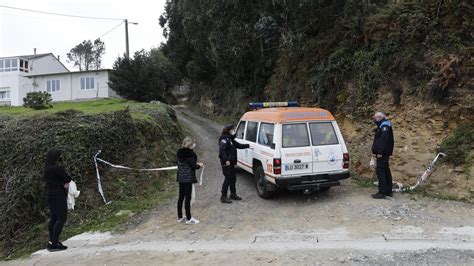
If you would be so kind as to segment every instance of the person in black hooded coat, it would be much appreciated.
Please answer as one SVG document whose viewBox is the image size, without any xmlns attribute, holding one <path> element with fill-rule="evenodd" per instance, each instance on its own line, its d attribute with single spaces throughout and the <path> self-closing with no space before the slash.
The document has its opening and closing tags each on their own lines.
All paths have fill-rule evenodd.
<svg viewBox="0 0 474 266">
<path fill-rule="evenodd" d="M 62 151 L 56 150 L 48 150 L 44 171 L 44 178 L 46 182 L 47 194 L 46 192 L 47 203 L 50 210 L 50 219 L 48 224 L 49 240 L 47 247 L 48 251 L 60 251 L 68 248 L 58 241 L 67 217 L 67 191 L 71 178 L 66 171 L 64 167 L 60 164 Z"/>
<path fill-rule="evenodd" d="M 177 164 L 178 168 L 177 175 L 177 181 L 179 184 L 179 196 L 177 205 L 178 215 L 177 221 L 181 222 L 185 221 L 186 224 L 196 224 L 200 222 L 196 219 L 191 216 L 191 209 L 192 187 L 194 183 L 197 183 L 196 170 L 201 168 L 203 165 L 202 163 L 197 161 L 197 156 L 193 150 L 195 147 L 195 143 L 190 137 L 186 137 L 183 141 L 182 148 L 178 149 L 177 154 Z M 183 217 L 182 210 L 183 200 L 185 204 L 186 217 Z"/>
</svg>

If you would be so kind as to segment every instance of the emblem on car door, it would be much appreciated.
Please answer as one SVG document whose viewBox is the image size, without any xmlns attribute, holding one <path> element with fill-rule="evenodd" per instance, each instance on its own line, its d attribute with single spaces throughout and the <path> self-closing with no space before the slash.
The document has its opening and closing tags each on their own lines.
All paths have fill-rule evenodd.
<svg viewBox="0 0 474 266">
<path fill-rule="evenodd" d="M 328 158 L 328 164 L 333 165 L 336 163 L 337 159 L 335 154 L 333 153 L 331 153 Z"/>
</svg>

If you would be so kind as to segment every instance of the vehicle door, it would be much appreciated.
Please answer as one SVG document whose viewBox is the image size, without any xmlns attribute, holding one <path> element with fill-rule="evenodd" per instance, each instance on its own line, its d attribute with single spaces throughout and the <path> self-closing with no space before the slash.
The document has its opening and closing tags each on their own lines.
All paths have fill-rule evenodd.
<svg viewBox="0 0 474 266">
<path fill-rule="evenodd" d="M 247 121 L 247 124 L 245 132 L 245 143 L 250 145 L 254 149 L 243 149 L 242 151 L 243 163 L 247 166 L 251 168 L 253 167 L 252 165 L 255 151 L 258 151 L 258 148 L 256 144 L 257 138 L 258 124 L 260 123 L 252 121 Z"/>
<path fill-rule="evenodd" d="M 258 139 L 259 149 L 258 154 L 254 154 L 255 157 L 260 159 L 265 172 L 273 176 L 273 156 L 275 147 L 274 140 L 274 123 L 268 123 L 262 122 L 259 129 L 258 134 Z"/>
<path fill-rule="evenodd" d="M 308 175 L 312 174 L 312 150 L 310 144 L 309 132 L 307 123 L 294 123 L 290 124 L 282 124 L 282 147 L 281 151 L 282 169 L 282 176 L 294 176 Z"/>
<path fill-rule="evenodd" d="M 318 122 L 310 122 L 309 125 L 311 136 L 313 160 L 313 173 L 322 173 L 332 171 L 343 170 L 343 152 L 341 142 L 338 138 L 333 123 L 333 121 L 320 121 Z"/>
<path fill-rule="evenodd" d="M 242 144 L 246 144 L 246 141 L 244 140 L 245 136 L 246 121 L 240 121 L 237 127 L 235 138 L 236 141 Z M 238 161 L 243 161 L 243 150 L 241 149 L 237 149 L 237 157 Z"/>
</svg>

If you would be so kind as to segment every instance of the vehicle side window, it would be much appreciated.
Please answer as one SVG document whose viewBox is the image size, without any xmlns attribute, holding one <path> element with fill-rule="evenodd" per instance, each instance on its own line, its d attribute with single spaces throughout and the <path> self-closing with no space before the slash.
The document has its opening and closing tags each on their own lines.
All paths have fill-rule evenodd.
<svg viewBox="0 0 474 266">
<path fill-rule="evenodd" d="M 258 143 L 263 145 L 271 147 L 273 143 L 274 127 L 274 125 L 269 123 L 261 123 L 260 128 L 258 139 Z"/>
<path fill-rule="evenodd" d="M 287 125 L 283 125 L 283 141 L 282 145 L 284 148 L 309 146 L 309 139 L 307 127 L 307 124 L 285 124 Z"/>
<path fill-rule="evenodd" d="M 328 145 L 332 145 L 337 144 L 339 143 L 336 135 L 335 131 L 331 122 L 321 122 L 319 123 L 312 123 L 311 122 L 310 127 L 312 142 L 313 146 Z"/>
<path fill-rule="evenodd" d="M 236 138 L 241 139 L 245 138 L 244 137 L 244 136 L 246 121 L 241 121 L 238 126 L 237 129 L 236 134 Z"/>
<path fill-rule="evenodd" d="M 258 123 L 256 122 L 248 122 L 245 138 L 247 141 L 256 142 L 257 135 L 257 131 Z"/>
</svg>

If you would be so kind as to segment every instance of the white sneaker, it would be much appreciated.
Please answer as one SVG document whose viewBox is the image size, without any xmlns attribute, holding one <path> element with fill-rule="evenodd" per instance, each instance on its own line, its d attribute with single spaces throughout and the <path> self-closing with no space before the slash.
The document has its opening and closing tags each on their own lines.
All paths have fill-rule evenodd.
<svg viewBox="0 0 474 266">
<path fill-rule="evenodd" d="M 189 225 L 193 224 L 197 224 L 201 222 L 200 221 L 192 217 L 190 220 L 186 220 L 186 221 L 185 223 Z"/>
<path fill-rule="evenodd" d="M 177 218 L 177 223 L 181 223 L 185 221 L 187 219 L 183 216 L 182 218 Z"/>
</svg>

